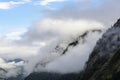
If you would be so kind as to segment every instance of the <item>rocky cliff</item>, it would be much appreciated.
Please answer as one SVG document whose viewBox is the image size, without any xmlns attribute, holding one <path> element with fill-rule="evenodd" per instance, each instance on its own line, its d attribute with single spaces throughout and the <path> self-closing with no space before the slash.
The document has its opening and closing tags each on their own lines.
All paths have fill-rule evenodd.
<svg viewBox="0 0 120 80">
<path fill-rule="evenodd" d="M 88 61 L 87 62 L 86 67 L 81 78 L 78 80 L 119 80 L 120 72 L 120 18 L 113 26 L 113 27 L 107 30 L 106 33 L 104 33 L 102 37 L 97 43 L 93 51 L 90 56 Z"/>
</svg>

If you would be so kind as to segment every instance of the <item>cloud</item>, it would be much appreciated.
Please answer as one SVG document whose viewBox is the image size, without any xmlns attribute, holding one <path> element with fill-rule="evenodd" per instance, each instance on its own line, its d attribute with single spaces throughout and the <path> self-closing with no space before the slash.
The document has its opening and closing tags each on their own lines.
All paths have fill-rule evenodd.
<svg viewBox="0 0 120 80">
<path fill-rule="evenodd" d="M 36 71 L 48 71 L 64 73 L 78 72 L 83 69 L 84 66 L 86 61 L 87 61 L 89 55 L 95 45 L 96 41 L 98 40 L 101 35 L 97 33 L 93 33 L 89 34 L 87 38 L 87 42 L 84 44 L 78 44 L 80 45 L 76 47 L 72 49 L 72 47 L 66 54 L 66 55 L 61 56 L 59 52 L 54 52 L 56 46 L 61 44 L 65 46 L 67 46 L 69 42 L 73 41 L 77 37 L 81 34 L 87 31 L 97 29 L 103 29 L 104 27 L 101 23 L 94 21 L 84 20 L 80 20 L 64 19 L 66 20 L 60 19 L 50 19 L 46 18 L 48 19 L 43 19 L 39 21 L 34 24 L 33 23 L 33 27 L 29 28 L 28 32 L 25 33 L 21 41 L 24 43 L 24 42 L 28 44 L 32 44 L 34 42 L 44 42 L 46 45 L 43 47 L 39 49 L 38 54 L 30 59 L 30 57 L 28 62 L 25 66 L 25 72 L 28 74 L 35 70 Z M 35 67 L 37 64 L 41 64 L 39 66 Z M 75 58 L 72 57 L 74 56 Z"/>
<path fill-rule="evenodd" d="M 101 34 L 93 32 L 94 33 L 89 33 L 86 38 L 85 37 L 86 41 L 83 45 L 81 42 L 78 46 L 74 47 L 75 48 L 71 47 L 70 48 L 66 54 L 61 56 L 61 52 L 55 50 L 56 45 L 61 45 L 63 49 L 71 42 L 77 38 L 80 35 L 87 31 L 95 29 L 102 29 L 104 28 L 104 24 L 106 25 L 111 24 L 114 20 L 120 16 L 119 13 L 119 8 L 120 8 L 118 0 L 95 0 L 98 2 L 94 2 L 94 0 L 73 0 L 69 2 L 64 4 L 63 2 L 63 6 L 59 9 L 51 10 L 43 10 L 43 15 L 45 12 L 45 17 L 42 19 L 37 21 L 26 30 L 28 31 L 19 32 L 17 31 L 6 34 L 5 36 L 0 38 L 0 54 L 1 58 L 6 59 L 10 59 L 21 58 L 25 61 L 24 65 L 21 66 L 24 67 L 24 71 L 22 71 L 26 74 L 29 74 L 34 71 L 46 71 L 64 73 L 69 73 L 78 72 L 83 69 L 88 58 L 95 45 L 97 40 L 100 38 L 102 33 Z M 18 72 L 20 71 L 19 67 L 15 66 L 18 65 L 13 60 L 12 65 L 8 65 L 12 63 L 7 63 L 3 60 L 1 60 L 2 67 L 4 67 L 4 69 L 7 65 L 10 67 L 9 72 L 7 75 L 10 76 L 10 74 L 19 74 Z M 5 1 L 5 3 L 8 7 L 5 9 L 9 9 L 17 5 L 22 4 L 29 2 L 29 0 L 25 0 L 23 1 L 17 2 L 11 1 L 7 3 Z M 45 6 L 53 2 L 61 2 L 64 0 L 43 0 L 39 3 L 44 6 Z"/>
<path fill-rule="evenodd" d="M 79 72 L 84 69 L 86 61 L 88 60 L 89 55 L 92 51 L 95 45 L 97 40 L 99 39 L 100 35 L 99 33 L 90 33 L 87 37 L 86 42 L 83 44 L 79 44 L 79 45 L 75 47 L 70 49 L 66 54 L 67 55 L 64 55 L 52 61 L 46 65 L 45 69 L 50 72 L 55 72 L 64 74 L 69 73 L 75 73 Z"/>
<path fill-rule="evenodd" d="M 4 9 L 2 10 L 6 9 L 10 9 L 18 5 L 24 4 L 30 2 L 32 0 L 24 0 L 16 2 L 14 1 L 4 2 L 0 2 L 0 9 Z"/>
<path fill-rule="evenodd" d="M 62 7 L 58 9 L 52 10 L 43 10 L 43 13 L 46 14 L 47 17 L 61 19 L 59 18 L 64 19 L 69 18 L 69 19 L 73 18 L 71 19 L 82 19 L 93 20 L 104 23 L 104 24 L 108 26 L 108 25 L 112 25 L 120 16 L 120 9 L 119 11 L 120 5 L 119 6 L 120 1 L 118 0 L 113 0 L 115 1 L 111 0 L 75 0 L 68 2 L 62 5 Z"/>
<path fill-rule="evenodd" d="M 8 59 L 6 60 L 10 59 L 14 59 L 19 58 L 23 59 L 36 55 L 38 50 L 39 50 L 40 47 L 35 46 L 37 47 L 33 46 L 21 46 L 14 43 L 9 44 L 11 43 L 5 45 L 1 45 L 0 48 L 0 56 L 3 58 Z"/>
<path fill-rule="evenodd" d="M 58 2 L 62 2 L 66 0 L 42 0 L 41 2 L 40 0 L 40 5 L 46 6 L 47 5 L 50 3 Z"/>
<path fill-rule="evenodd" d="M 58 38 L 58 37 L 60 38 L 64 36 L 65 37 L 73 36 L 83 33 L 85 31 L 97 28 L 103 27 L 104 26 L 100 23 L 95 21 L 85 20 L 81 20 L 65 19 L 55 19 L 48 18 L 41 20 L 37 22 L 34 24 L 32 25 L 36 27 L 31 27 L 25 34 L 23 37 L 24 40 L 28 40 L 25 42 L 29 42 L 31 43 L 33 41 L 45 41 L 51 39 Z M 52 38 L 53 37 L 55 38 Z"/>
<path fill-rule="evenodd" d="M 4 37 L 9 40 L 20 40 L 21 39 L 21 35 L 25 33 L 26 31 L 27 30 L 23 30 L 21 31 L 16 31 L 6 34 Z"/>
<path fill-rule="evenodd" d="M 26 75 L 27 75 L 34 71 L 50 71 L 55 72 L 66 73 L 77 72 L 83 69 L 85 63 L 88 58 L 88 57 L 94 46 L 96 41 L 99 39 L 100 35 L 101 34 L 95 33 L 90 33 L 86 39 L 87 40 L 85 44 L 80 44 L 76 47 L 75 48 L 71 48 L 66 54 L 66 55 L 61 56 L 61 54 L 58 50 L 58 52 L 55 51 L 55 47 L 58 45 L 61 45 L 65 47 L 71 42 L 77 38 L 80 35 L 87 31 L 95 29 L 101 29 L 104 27 L 103 24 L 100 23 L 95 21 L 86 20 L 80 19 L 82 20 L 66 19 L 58 19 L 46 18 L 36 22 L 30 27 L 29 27 L 27 31 L 19 32 L 15 36 L 16 32 L 12 32 L 0 38 L 0 54 L 1 58 L 9 60 L 13 60 L 17 58 L 23 59 L 25 61 L 22 66 L 24 68 L 22 72 Z M 9 71 L 10 72 L 6 74 L 8 77 L 13 76 L 20 74 L 21 68 L 18 66 L 15 65 L 19 64 L 14 61 L 12 62 L 15 63 L 9 66 L 13 66 L 8 69 Z M 3 64 L 5 66 L 12 63 L 7 63 L 3 60 L 4 62 L 0 63 Z M 40 64 L 37 66 L 35 65 Z M 74 56 L 75 58 L 72 57 Z M 1 68 L 1 64 L 0 66 Z"/>
<path fill-rule="evenodd" d="M 23 61 L 15 63 L 15 62 L 5 62 L 2 58 L 0 58 L 0 68 L 4 69 L 6 72 L 3 74 L 2 75 L 4 75 L 5 77 L 10 77 L 13 76 L 13 77 L 16 77 L 22 69 L 20 67 L 24 65 L 24 62 Z M 0 74 L 1 75 L 1 74 Z"/>
<path fill-rule="evenodd" d="M 5 35 L 0 37 L 0 45 L 1 43 L 0 48 L 0 56 L 3 58 L 11 59 L 18 58 L 25 58 L 30 56 L 33 55 L 37 54 L 37 50 L 41 47 L 39 46 L 35 46 L 25 45 L 21 45 L 21 44 L 16 42 L 17 40 L 21 40 L 22 37 L 20 36 L 23 35 L 26 31 L 27 30 L 23 30 L 21 31 L 17 31 L 8 33 Z"/>
</svg>

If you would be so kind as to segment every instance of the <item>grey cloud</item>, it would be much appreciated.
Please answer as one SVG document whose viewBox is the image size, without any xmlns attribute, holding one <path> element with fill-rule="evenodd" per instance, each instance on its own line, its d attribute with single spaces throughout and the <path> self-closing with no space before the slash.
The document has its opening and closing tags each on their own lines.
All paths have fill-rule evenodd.
<svg viewBox="0 0 120 80">
<path fill-rule="evenodd" d="M 68 18 L 77 19 L 91 19 L 97 21 L 99 21 L 105 24 L 105 25 L 109 25 L 107 24 L 111 25 L 111 23 L 112 23 L 117 19 L 120 17 L 120 12 L 119 8 L 120 10 L 120 4 L 119 6 L 120 0 L 101 0 L 102 2 L 98 4 L 96 4 L 92 2 L 90 1 L 92 0 L 84 0 L 86 1 L 82 0 L 83 1 L 79 0 L 74 0 L 73 2 L 69 2 L 65 4 L 64 5 L 61 9 L 55 10 L 42 11 L 48 15 L 48 17 L 55 18 L 60 18 L 64 19 Z"/>
<path fill-rule="evenodd" d="M 41 48 L 40 48 L 37 55 L 28 60 L 29 61 L 25 67 L 26 73 L 28 74 L 33 71 L 43 71 L 41 70 L 65 73 L 77 72 L 83 69 L 85 63 L 88 57 L 88 56 L 94 46 L 98 38 L 99 40 L 100 34 L 92 34 L 88 36 L 86 44 L 80 44 L 79 46 L 72 50 L 72 49 L 69 51 L 67 55 L 60 56 L 61 53 L 54 52 L 56 45 L 60 44 L 64 45 L 68 44 L 66 42 L 72 41 L 71 36 L 75 39 L 79 35 L 87 31 L 95 29 L 103 29 L 103 25 L 101 23 L 93 21 L 81 20 L 72 20 L 66 19 L 68 20 L 57 19 L 53 19 L 49 18 L 49 19 L 40 20 L 39 22 L 29 29 L 27 33 L 24 34 L 23 38 L 23 42 L 26 42 L 31 43 L 35 41 L 44 41 L 46 44 L 47 45 Z M 96 41 L 91 41 L 94 43 L 90 43 L 90 42 L 92 39 L 92 38 Z M 76 56 L 76 59 L 73 59 L 72 56 Z M 38 63 L 40 64 L 39 66 L 35 67 Z M 74 62 L 70 63 L 70 61 L 71 60 Z M 89 46 L 93 46 L 93 47 L 89 48 Z M 53 34 L 49 34 L 49 32 L 51 33 Z M 44 64 L 44 66 L 42 65 L 41 64 Z M 93 37 L 90 36 L 92 35 Z M 82 53 L 79 53 L 80 52 Z"/>
<path fill-rule="evenodd" d="M 34 42 L 45 42 L 50 41 L 55 39 L 59 40 L 64 38 L 63 37 L 65 38 L 66 36 L 66 38 L 72 36 L 77 36 L 77 34 L 80 34 L 85 31 L 90 29 L 99 28 L 103 28 L 103 25 L 100 23 L 95 21 L 83 20 L 79 20 L 65 19 L 67 20 L 57 19 L 47 18 L 42 20 L 41 20 L 37 22 L 31 27 L 28 30 L 22 37 L 21 35 L 22 39 L 15 42 L 18 42 L 16 43 L 24 44 L 28 44 L 28 45 L 33 43 Z"/>
</svg>

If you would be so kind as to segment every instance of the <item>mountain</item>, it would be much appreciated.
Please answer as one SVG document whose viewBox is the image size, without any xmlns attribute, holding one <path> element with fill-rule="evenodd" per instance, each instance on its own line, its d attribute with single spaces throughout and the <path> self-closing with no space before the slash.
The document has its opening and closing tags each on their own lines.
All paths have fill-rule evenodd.
<svg viewBox="0 0 120 80">
<path fill-rule="evenodd" d="M 78 72 L 80 73 L 75 73 L 63 74 L 51 72 L 34 72 L 27 76 L 25 79 L 21 78 L 21 75 L 20 75 L 15 78 L 13 78 L 3 79 L 4 75 L 3 74 L 1 78 L 1 74 L 0 75 L 0 80 L 120 80 L 119 78 L 120 74 L 120 19 L 110 28 L 109 28 L 97 42 L 96 45 L 91 53 L 84 69 L 85 70 Z M 83 45 L 86 39 L 86 36 L 91 32 L 97 32 L 101 33 L 101 30 L 90 30 L 92 31 L 87 31 L 72 41 L 68 43 L 65 47 L 63 47 L 59 45 L 56 46 L 55 51 L 60 53 L 61 56 L 69 53 L 66 52 L 68 51 L 72 48 L 71 47 L 73 48 L 80 44 L 82 44 L 79 42 L 82 42 Z M 6 72 L 2 69 L 0 69 L 0 73 L 3 72 Z M 36 64 L 36 66 L 42 65 L 40 64 Z M 42 64 L 45 66 L 46 64 L 47 63 Z"/>
<path fill-rule="evenodd" d="M 80 75 L 78 74 L 73 73 L 69 74 L 65 74 L 53 73 L 45 72 L 41 72 L 37 73 L 39 72 L 35 72 L 29 75 L 29 76 L 24 79 L 27 80 L 77 80 L 78 79 Z"/>
<path fill-rule="evenodd" d="M 15 77 L 10 77 L 3 80 L 24 80 L 24 79 L 23 75 L 18 75 Z"/>
<path fill-rule="evenodd" d="M 82 72 L 78 73 L 73 73 L 63 74 L 51 72 L 34 72 L 32 73 L 24 79 L 27 80 L 75 80 L 79 78 L 81 73 Z M 69 50 L 74 48 L 79 45 L 84 44 L 86 41 L 87 36 L 91 33 L 95 34 L 93 33 L 95 32 L 96 34 L 96 31 L 99 35 L 102 31 L 99 29 L 93 29 L 95 30 L 90 30 L 85 32 L 73 40 L 71 40 L 68 44 L 64 46 L 58 45 L 55 47 L 55 52 L 59 54 L 60 54 L 60 56 L 66 55 L 70 53 L 67 53 Z M 36 64 L 36 67 L 40 65 L 46 66 L 45 65 L 50 61 L 44 63 L 40 63 Z"/>
<path fill-rule="evenodd" d="M 113 26 L 113 27 L 107 30 L 106 33 L 104 33 L 102 37 L 97 43 L 93 51 L 90 56 L 88 61 L 87 62 L 86 67 L 80 80 L 120 80 L 113 77 L 117 77 L 118 75 L 120 76 L 119 72 L 120 74 L 120 18 Z"/>
<path fill-rule="evenodd" d="M 70 47 L 74 47 L 80 44 L 80 40 L 82 43 L 83 44 L 84 44 L 86 39 L 87 35 L 92 32 L 92 33 L 96 32 L 101 33 L 103 31 L 99 29 L 93 29 L 95 30 L 90 30 L 85 32 L 81 35 L 79 36 L 75 39 L 69 43 L 68 44 L 65 48 L 59 47 L 61 46 L 57 46 L 56 49 L 58 52 L 60 48 L 62 48 L 62 51 L 60 51 L 63 55 L 68 51 Z"/>
<path fill-rule="evenodd" d="M 114 51 L 114 55 L 113 55 L 106 60 L 105 61 L 102 57 L 101 60 L 99 59 L 97 59 L 101 61 L 98 61 L 98 63 L 96 62 L 93 64 L 88 63 L 90 64 L 88 65 L 87 66 L 87 67 L 83 74 L 82 75 L 78 80 L 120 80 L 120 49 L 118 49 L 115 53 Z M 91 67 L 89 67 L 89 65 L 90 65 L 91 66 L 91 65 L 93 66 Z"/>
<path fill-rule="evenodd" d="M 26 76 L 25 80 L 120 80 L 119 78 L 120 74 L 120 18 L 113 26 L 113 27 L 108 29 L 103 35 L 102 38 L 98 40 L 94 49 L 90 55 L 88 61 L 86 62 L 86 66 L 84 70 L 77 74 L 63 74 L 65 75 L 56 73 L 41 72 L 37 73 L 35 72 L 31 74 L 27 77 Z M 79 45 L 78 40 L 82 37 L 86 37 L 84 36 L 88 33 L 87 32 L 85 33 L 78 39 L 74 41 L 69 44 L 68 45 L 63 51 L 63 56 L 66 53 L 70 46 L 76 46 L 78 43 Z"/>
</svg>

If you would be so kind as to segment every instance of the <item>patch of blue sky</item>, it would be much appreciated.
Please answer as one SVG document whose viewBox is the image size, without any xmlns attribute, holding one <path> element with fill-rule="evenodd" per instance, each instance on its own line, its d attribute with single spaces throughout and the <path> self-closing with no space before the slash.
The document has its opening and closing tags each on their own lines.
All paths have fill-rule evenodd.
<svg viewBox="0 0 120 80">
<path fill-rule="evenodd" d="M 21 5 L 17 5 L 17 6 L 11 9 L 5 10 L 0 10 L 0 32 L 5 32 L 9 30 L 9 29 L 20 28 L 26 28 L 32 25 L 33 22 L 39 19 L 44 18 L 45 14 L 40 11 L 43 10 L 47 7 L 45 6 L 35 5 L 33 4 L 37 2 L 41 0 L 35 0 L 35 1 Z M 62 2 L 57 2 L 49 3 L 47 6 L 53 9 L 60 9 L 66 4 L 70 5 L 71 3 L 71 5 L 75 3 L 76 3 L 77 0 L 66 0 Z M 89 9 L 95 7 L 93 8 L 99 7 L 101 6 L 104 0 L 91 0 L 91 1 L 93 5 L 92 7 L 87 6 L 89 7 L 84 6 L 78 9 L 84 10 Z M 0 2 L 3 1 L 1 2 L 5 2 L 12 1 L 10 0 L 0 0 Z M 22 1 L 20 0 L 12 0 L 13 1 Z M 71 7 L 72 9 L 72 6 Z"/>
<path fill-rule="evenodd" d="M 6 10 L 0 10 L 0 31 L 4 32 L 7 28 L 8 30 L 12 28 L 12 29 L 17 28 L 26 28 L 30 26 L 34 21 L 43 17 L 43 14 L 38 12 L 34 9 L 37 9 L 30 4 L 26 5 L 19 5 L 19 7 L 16 7 L 12 9 Z"/>
<path fill-rule="evenodd" d="M 22 1 L 20 0 L 0 0 L 0 2 L 4 2 L 15 1 Z"/>
</svg>

